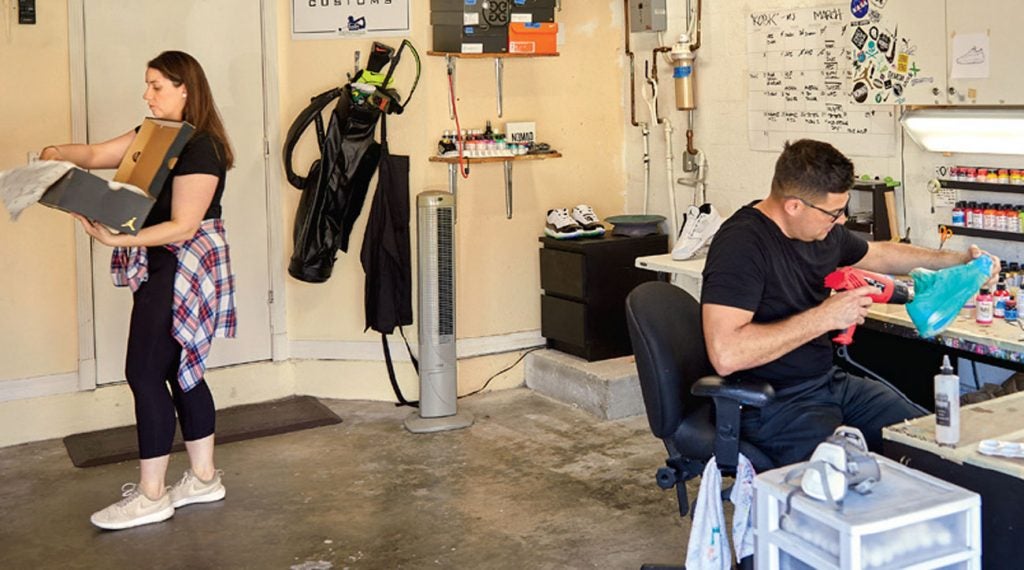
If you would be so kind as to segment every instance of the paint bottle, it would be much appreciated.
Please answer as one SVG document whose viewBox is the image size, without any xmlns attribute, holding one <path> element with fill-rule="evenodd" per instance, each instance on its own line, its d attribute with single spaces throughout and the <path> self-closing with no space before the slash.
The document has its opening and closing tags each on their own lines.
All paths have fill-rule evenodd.
<svg viewBox="0 0 1024 570">
<path fill-rule="evenodd" d="M 1003 184 L 1008 184 L 1010 181 L 1010 175 L 1008 169 L 999 169 L 997 173 L 997 179 L 998 183 Z"/>
<path fill-rule="evenodd" d="M 994 230 L 996 221 L 995 210 L 992 204 L 988 203 L 982 203 L 983 213 L 983 229 Z"/>
<path fill-rule="evenodd" d="M 966 227 L 966 222 L 964 205 L 964 201 L 957 201 L 953 209 L 951 216 L 951 223 L 953 226 Z"/>
<path fill-rule="evenodd" d="M 995 291 L 992 296 L 993 306 L 993 318 L 1004 318 L 1006 301 L 1010 298 L 1010 294 L 1006 289 L 1006 282 L 1005 274 L 1001 273 Z"/>
<path fill-rule="evenodd" d="M 1020 233 L 1019 214 L 1016 206 L 1009 204 L 1005 205 L 1004 212 L 1006 216 L 1006 231 L 1013 233 Z"/>
<path fill-rule="evenodd" d="M 1017 321 L 1018 317 L 1018 313 L 1017 304 L 1015 297 L 1010 297 L 1005 304 L 1004 319 L 1008 322 L 1012 323 Z"/>
<path fill-rule="evenodd" d="M 985 168 L 977 168 L 975 171 L 975 182 L 986 182 L 987 178 L 988 170 Z"/>
<path fill-rule="evenodd" d="M 940 445 L 953 447 L 959 442 L 960 434 L 960 399 L 959 378 L 953 371 L 948 355 L 944 355 L 940 371 L 934 378 L 935 418 L 936 423 L 935 430 L 936 442 Z"/>
<path fill-rule="evenodd" d="M 993 298 L 988 288 L 984 286 L 980 291 L 975 300 L 975 316 L 976 322 L 980 325 L 986 326 L 991 324 L 993 319 Z"/>
</svg>

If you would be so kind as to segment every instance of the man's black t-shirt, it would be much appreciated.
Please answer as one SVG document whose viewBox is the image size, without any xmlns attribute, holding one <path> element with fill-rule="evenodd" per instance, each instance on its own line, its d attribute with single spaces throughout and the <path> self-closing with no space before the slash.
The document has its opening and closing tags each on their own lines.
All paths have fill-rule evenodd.
<svg viewBox="0 0 1024 570">
<path fill-rule="evenodd" d="M 209 174 L 218 178 L 215 194 L 203 219 L 221 218 L 221 198 L 224 192 L 226 173 L 224 155 L 217 143 L 207 133 L 196 133 L 185 145 L 173 169 L 167 177 L 159 195 L 145 222 L 144 227 L 152 226 L 170 220 L 173 194 L 174 177 L 191 174 Z"/>
<path fill-rule="evenodd" d="M 835 225 L 823 241 L 803 242 L 786 237 L 776 223 L 754 207 L 753 203 L 740 209 L 723 224 L 712 241 L 703 273 L 702 304 L 718 304 L 754 312 L 753 323 L 769 323 L 781 320 L 816 306 L 827 298 L 829 291 L 823 284 L 825 276 L 839 267 L 855 264 L 867 253 L 868 243 L 841 225 Z M 771 362 L 738 374 L 769 381 L 775 388 L 783 388 L 826 373 L 832 367 L 832 349 L 827 334 L 821 336 Z"/>
</svg>

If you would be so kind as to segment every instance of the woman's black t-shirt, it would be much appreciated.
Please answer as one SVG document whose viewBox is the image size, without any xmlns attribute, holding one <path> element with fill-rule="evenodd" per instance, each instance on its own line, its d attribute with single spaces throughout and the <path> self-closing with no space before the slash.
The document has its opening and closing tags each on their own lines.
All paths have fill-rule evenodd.
<svg viewBox="0 0 1024 570">
<path fill-rule="evenodd" d="M 868 243 L 841 225 L 835 225 L 822 241 L 804 242 L 786 237 L 777 224 L 753 206 L 756 202 L 742 208 L 727 220 L 713 237 L 703 273 L 702 302 L 733 307 L 754 312 L 753 323 L 769 323 L 781 320 L 819 305 L 829 296 L 829 290 L 824 285 L 825 276 L 839 267 L 856 264 L 867 253 Z M 782 388 L 826 373 L 832 367 L 832 347 L 827 335 L 822 335 L 771 362 L 738 374 L 769 381 L 775 388 Z"/>
<path fill-rule="evenodd" d="M 174 177 L 192 174 L 208 174 L 218 177 L 216 190 L 210 205 L 202 219 L 221 218 L 221 200 L 225 185 L 226 172 L 224 154 L 219 145 L 207 133 L 196 133 L 186 144 L 178 158 L 143 226 L 147 227 L 171 220 Z"/>
</svg>

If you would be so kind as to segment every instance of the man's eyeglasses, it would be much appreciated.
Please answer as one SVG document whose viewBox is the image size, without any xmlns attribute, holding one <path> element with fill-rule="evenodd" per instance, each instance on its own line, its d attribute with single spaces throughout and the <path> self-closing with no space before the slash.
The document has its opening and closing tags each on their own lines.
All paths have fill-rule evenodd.
<svg viewBox="0 0 1024 570">
<path fill-rule="evenodd" d="M 791 198 L 795 198 L 805 205 L 809 207 L 825 214 L 831 218 L 831 222 L 836 222 L 840 217 L 844 216 L 849 217 L 849 199 L 847 200 L 847 204 L 842 208 L 832 211 L 826 210 L 802 198 L 795 196 Z"/>
</svg>

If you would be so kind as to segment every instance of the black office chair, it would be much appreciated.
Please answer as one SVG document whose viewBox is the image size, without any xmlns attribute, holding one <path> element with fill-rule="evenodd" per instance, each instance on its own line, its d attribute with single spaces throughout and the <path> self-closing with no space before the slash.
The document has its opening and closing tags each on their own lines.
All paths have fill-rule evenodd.
<svg viewBox="0 0 1024 570">
<path fill-rule="evenodd" d="M 741 406 L 763 407 L 775 396 L 770 384 L 753 381 L 727 381 L 715 375 L 707 355 L 701 320 L 701 307 L 693 297 L 681 289 L 665 282 L 647 282 L 636 287 L 628 296 L 626 302 L 627 322 L 649 424 L 654 435 L 663 441 L 668 451 L 667 465 L 657 470 L 657 484 L 664 489 L 676 488 L 681 516 L 685 516 L 690 508 L 685 482 L 702 474 L 708 460 L 714 455 L 719 469 L 725 476 L 735 475 L 739 451 L 746 456 L 758 472 L 772 468 L 771 460 L 753 445 L 739 441 Z"/>
</svg>

